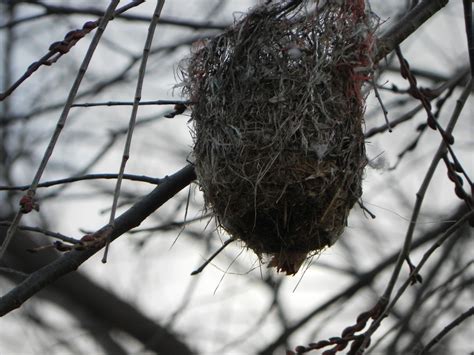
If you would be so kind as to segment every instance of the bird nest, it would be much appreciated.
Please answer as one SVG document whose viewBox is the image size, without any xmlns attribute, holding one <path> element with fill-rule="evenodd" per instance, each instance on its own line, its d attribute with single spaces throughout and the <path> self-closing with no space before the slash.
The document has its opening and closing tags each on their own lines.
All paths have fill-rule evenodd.
<svg viewBox="0 0 474 355">
<path fill-rule="evenodd" d="M 297 272 L 305 258 L 333 244 L 344 230 L 349 212 L 362 193 L 361 183 L 366 160 L 363 131 L 364 98 L 361 93 L 361 85 L 372 73 L 372 63 L 370 59 L 373 33 L 373 21 L 361 0 L 328 1 L 322 6 L 313 1 L 295 1 L 257 7 L 216 38 L 198 43 L 183 67 L 185 93 L 193 103 L 192 110 L 195 170 L 208 208 L 213 211 L 220 226 L 234 237 L 241 240 L 260 257 L 271 256 L 270 265 L 290 275 Z"/>
</svg>

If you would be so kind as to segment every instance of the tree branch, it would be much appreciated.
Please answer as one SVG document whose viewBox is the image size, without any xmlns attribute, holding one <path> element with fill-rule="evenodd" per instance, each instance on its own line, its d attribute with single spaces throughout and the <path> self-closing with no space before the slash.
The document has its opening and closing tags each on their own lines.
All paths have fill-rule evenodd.
<svg viewBox="0 0 474 355">
<path fill-rule="evenodd" d="M 27 300 L 39 291 L 59 278 L 75 270 L 83 263 L 101 249 L 99 248 L 81 251 L 75 250 L 64 255 L 33 273 L 15 288 L 2 297 L 0 297 L 0 317 L 19 307 Z M 129 230 L 137 226 L 157 209 L 181 190 L 192 182 L 196 177 L 193 166 L 188 165 L 171 176 L 166 178 L 164 183 L 156 188 L 150 193 L 117 218 L 114 220 L 114 228 L 111 233 L 111 240 L 114 240 Z M 99 232 L 109 227 L 106 225 Z"/>
<path fill-rule="evenodd" d="M 19 24 L 51 15 L 84 15 L 103 16 L 103 12 L 100 8 L 94 7 L 78 7 L 60 6 L 36 1 L 25 1 L 32 5 L 36 5 L 43 8 L 46 12 L 39 14 L 37 14 L 14 20 L 0 25 L 0 29 L 5 28 L 10 28 Z M 217 30 L 223 30 L 227 28 L 228 24 L 216 24 L 209 21 L 207 22 L 199 22 L 192 20 L 186 20 L 168 17 L 159 18 L 159 23 L 162 25 L 168 25 L 189 28 L 196 30 L 204 30 L 208 29 Z M 134 14 L 126 14 L 122 12 L 116 15 L 116 17 L 123 20 L 149 23 L 151 19 L 150 16 L 146 16 Z"/>
<path fill-rule="evenodd" d="M 295 322 L 281 333 L 275 340 L 259 352 L 260 355 L 269 355 L 274 354 L 275 350 L 291 336 L 319 314 L 327 310 L 332 306 L 340 302 L 348 300 L 365 287 L 372 284 L 375 278 L 387 268 L 397 261 L 399 252 L 395 252 L 387 257 L 371 269 L 363 273 L 349 286 L 323 303 L 319 304 L 316 308 Z M 432 230 L 428 231 L 423 235 L 414 241 L 411 245 L 411 250 L 415 250 L 426 243 L 436 238 L 441 234 L 445 233 L 454 223 L 464 216 L 468 210 L 464 205 L 460 205 L 454 213 L 445 219 L 449 223 L 444 223 Z"/>
<path fill-rule="evenodd" d="M 377 52 L 375 56 L 374 63 L 378 62 L 391 52 L 401 43 L 420 27 L 423 23 L 430 19 L 433 15 L 447 4 L 449 0 L 423 0 L 412 10 L 408 13 L 395 24 L 385 33 L 382 35 L 377 44 Z"/>
<path fill-rule="evenodd" d="M 109 179 L 116 179 L 118 175 L 117 173 L 98 173 L 96 174 L 89 174 L 54 180 L 43 182 L 38 184 L 37 187 L 51 187 L 51 186 L 67 184 L 75 182 L 88 180 Z M 155 178 L 143 175 L 125 174 L 123 176 L 124 179 L 132 181 L 144 182 L 152 184 L 157 185 L 163 182 L 163 180 L 159 178 Z M 0 185 L 0 191 L 25 191 L 29 189 L 31 185 L 5 186 Z"/>
<path fill-rule="evenodd" d="M 474 307 L 472 307 L 458 317 L 450 323 L 439 333 L 425 346 L 419 354 L 420 355 L 428 354 L 429 353 L 429 349 L 436 345 L 439 341 L 453 329 L 463 322 L 465 320 L 470 317 L 474 315 Z"/>
</svg>

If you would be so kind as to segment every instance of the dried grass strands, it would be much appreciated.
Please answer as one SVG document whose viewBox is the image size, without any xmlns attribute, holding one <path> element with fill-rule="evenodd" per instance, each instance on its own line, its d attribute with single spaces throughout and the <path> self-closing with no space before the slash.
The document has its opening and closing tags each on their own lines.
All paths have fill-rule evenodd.
<svg viewBox="0 0 474 355">
<path fill-rule="evenodd" d="M 222 34 L 199 46 L 183 66 L 185 92 L 195 104 L 193 108 L 195 169 L 207 205 L 215 214 L 220 226 L 234 237 L 241 240 L 260 257 L 268 254 L 273 258 L 269 265 L 289 274 L 295 274 L 308 254 L 312 255 L 335 242 L 344 230 L 349 212 L 362 193 L 361 182 L 366 160 L 362 128 L 364 108 L 361 85 L 372 73 L 371 53 L 374 25 L 372 17 L 366 13 L 363 0 L 328 1 L 321 9 L 309 1 L 258 7 Z"/>
</svg>

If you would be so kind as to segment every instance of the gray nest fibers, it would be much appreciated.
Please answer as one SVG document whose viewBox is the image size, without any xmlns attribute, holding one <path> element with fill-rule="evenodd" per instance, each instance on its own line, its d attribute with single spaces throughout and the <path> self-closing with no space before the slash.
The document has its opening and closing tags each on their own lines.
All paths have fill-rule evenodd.
<svg viewBox="0 0 474 355">
<path fill-rule="evenodd" d="M 185 94 L 194 102 L 192 110 L 195 168 L 207 207 L 213 211 L 220 226 L 234 237 L 242 241 L 260 257 L 271 256 L 270 265 L 288 274 L 295 274 L 307 256 L 311 255 L 334 243 L 344 230 L 349 212 L 362 193 L 361 183 L 366 160 L 363 131 L 364 98 L 361 93 L 361 85 L 371 75 L 372 65 L 370 58 L 373 33 L 372 21 L 361 0 L 328 1 L 318 7 L 315 2 L 299 1 L 257 7 L 223 33 L 208 41 L 201 41 L 183 67 Z"/>
</svg>

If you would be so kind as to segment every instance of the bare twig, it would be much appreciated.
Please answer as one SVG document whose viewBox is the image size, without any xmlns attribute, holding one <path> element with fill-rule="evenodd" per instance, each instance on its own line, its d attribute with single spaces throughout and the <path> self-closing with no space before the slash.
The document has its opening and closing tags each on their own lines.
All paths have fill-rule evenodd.
<svg viewBox="0 0 474 355">
<path fill-rule="evenodd" d="M 356 353 L 358 355 L 362 354 L 365 348 L 369 344 L 371 336 L 380 325 L 383 320 L 393 308 L 407 288 L 409 287 L 412 282 L 413 277 L 418 274 L 419 271 L 427 261 L 437 248 L 438 248 L 455 232 L 474 216 L 474 211 L 470 211 L 454 224 L 424 253 L 422 258 L 416 267 L 411 271 L 409 276 L 399 289 L 393 299 L 373 322 L 369 328 L 364 334 L 364 340 L 361 344 Z M 380 301 L 385 303 L 384 298 Z"/>
<path fill-rule="evenodd" d="M 318 305 L 312 310 L 295 322 L 281 333 L 274 341 L 266 346 L 263 350 L 258 353 L 261 355 L 269 355 L 274 354 L 275 350 L 287 339 L 306 324 L 313 319 L 319 314 L 327 310 L 330 306 L 349 299 L 355 295 L 358 291 L 371 284 L 377 276 L 390 266 L 397 261 L 398 253 L 393 253 L 380 262 L 371 269 L 364 272 L 351 284 L 347 287 Z M 411 246 L 411 250 L 414 250 L 436 238 L 441 234 L 446 232 L 454 223 L 449 221 L 448 224 L 439 226 L 436 228 L 427 232 L 422 236 L 416 239 Z M 465 215 L 467 211 L 464 205 L 459 207 L 447 220 L 452 221 L 457 221 Z"/>
<path fill-rule="evenodd" d="M 108 102 L 88 103 L 83 103 L 73 104 L 72 107 L 86 107 L 109 106 L 133 106 L 135 102 L 109 101 Z M 155 100 L 153 101 L 141 101 L 137 104 L 140 106 L 155 105 L 174 105 L 178 104 L 187 105 L 191 104 L 192 102 L 188 100 Z"/>
<path fill-rule="evenodd" d="M 0 101 L 4 100 L 8 96 L 39 68 L 44 65 L 50 65 L 56 62 L 59 58 L 65 54 L 80 40 L 86 35 L 103 23 L 103 17 L 102 17 L 95 21 L 89 21 L 84 24 L 82 29 L 71 31 L 67 34 L 62 41 L 51 44 L 47 53 L 37 61 L 31 64 L 23 75 L 11 86 L 4 92 L 0 94 Z M 109 16 L 107 22 L 114 19 L 114 17 L 144 2 L 144 0 L 135 0 L 119 9 L 111 14 L 106 12 L 103 16 Z M 102 11 L 99 15 L 102 16 Z"/>
<path fill-rule="evenodd" d="M 464 82 L 466 85 L 465 78 L 469 73 L 469 69 L 465 68 L 454 75 L 450 78 L 446 80 L 446 82 L 433 89 L 429 89 L 429 95 L 428 99 L 433 100 L 439 97 L 444 91 L 449 90 L 459 85 Z M 402 123 L 407 121 L 411 119 L 419 112 L 425 107 L 421 104 L 414 108 L 404 114 L 398 118 L 390 122 L 390 127 L 393 128 Z M 373 128 L 366 132 L 364 136 L 367 138 L 371 137 L 377 134 L 385 132 L 388 129 L 387 124 L 385 124 L 378 127 Z M 414 75 L 416 71 L 411 70 Z"/>
<path fill-rule="evenodd" d="M 44 235 L 50 237 L 61 240 L 68 243 L 74 244 L 79 243 L 79 240 L 74 238 L 69 237 L 57 232 L 50 231 L 42 228 L 20 225 L 17 228 L 21 230 L 24 230 L 39 233 Z M 8 221 L 0 221 L 0 226 L 10 226 L 12 222 Z"/>
<path fill-rule="evenodd" d="M 474 315 L 474 307 L 472 307 L 460 315 L 446 326 L 443 330 L 439 333 L 420 351 L 419 354 L 420 355 L 428 354 L 429 350 L 434 346 L 446 335 L 452 330 L 459 325 L 464 321 L 470 317 Z"/>
<path fill-rule="evenodd" d="M 386 317 L 390 305 L 388 304 L 403 264 L 409 254 L 411 248 L 411 244 L 418 217 L 420 212 L 422 203 L 427 190 L 438 164 L 446 152 L 446 144 L 443 140 L 433 158 L 429 168 L 419 189 L 416 195 L 416 200 L 409 226 L 405 238 L 404 244 L 392 273 L 391 278 L 379 302 L 387 305 L 386 309 L 382 312 L 380 316 L 373 322 L 371 326 L 365 334 L 364 342 L 359 349 L 363 351 L 372 334 L 378 327 L 384 317 Z M 466 102 L 471 90 L 471 80 L 463 91 L 454 110 L 446 129 L 446 133 L 451 134 L 457 122 L 463 107 Z M 411 270 L 411 275 L 416 276 L 416 272 L 420 265 Z"/>
<path fill-rule="evenodd" d="M 69 7 L 64 5 L 60 6 L 49 3 L 44 3 L 39 1 L 35 1 L 30 3 L 44 8 L 45 12 L 13 20 L 0 25 L 0 29 L 5 28 L 10 28 L 19 24 L 38 19 L 50 15 L 87 15 L 102 16 L 103 12 L 101 9 L 92 7 Z M 229 24 L 206 22 L 200 22 L 192 20 L 187 20 L 176 18 L 164 17 L 159 19 L 158 23 L 161 25 L 166 25 L 190 28 L 196 30 L 204 30 L 208 29 L 217 30 L 223 30 L 227 28 Z M 116 17 L 123 20 L 150 23 L 151 17 L 137 14 L 123 14 L 124 10 L 121 13 L 116 15 Z M 134 1 L 134 3 L 141 3 L 146 0 L 141 0 L 139 1 Z"/>
<path fill-rule="evenodd" d="M 236 238 L 229 238 L 229 239 L 225 241 L 221 247 L 215 252 L 198 268 L 191 273 L 191 275 L 196 275 L 202 272 L 207 265 L 218 255 L 230 244 L 236 240 Z"/>
<path fill-rule="evenodd" d="M 135 125 L 138 108 L 141 97 L 142 89 L 145 76 L 147 62 L 156 27 L 165 1 L 163 0 L 159 0 L 156 5 L 152 19 L 150 23 L 139 70 L 135 95 L 134 101 L 127 134 L 122 160 L 119 171 L 115 189 L 111 211 L 109 220 L 109 224 L 113 227 L 118 201 L 120 194 L 121 185 L 126 164 L 129 158 L 132 138 Z M 110 242 L 111 240 L 109 236 L 107 239 L 102 262 L 106 264 Z"/>
<path fill-rule="evenodd" d="M 152 227 L 137 229 L 129 232 L 132 234 L 141 233 L 145 232 L 166 231 L 172 230 L 174 229 L 181 228 L 189 224 L 191 224 L 198 221 L 202 221 L 203 219 L 211 217 L 211 214 L 208 214 L 194 218 L 188 219 L 178 222 L 171 222 L 156 226 Z"/>
<path fill-rule="evenodd" d="M 106 173 L 102 174 L 90 174 L 79 176 L 75 176 L 68 178 L 53 180 L 45 182 L 40 183 L 36 186 L 39 188 L 71 183 L 81 181 L 103 179 L 117 179 L 118 174 L 110 173 Z M 149 176 L 129 174 L 124 174 L 123 179 L 134 181 L 144 182 L 152 184 L 157 185 L 163 182 L 163 179 L 150 177 Z M 31 185 L 9 186 L 0 186 L 0 190 L 9 191 L 24 191 L 29 189 Z"/>
<path fill-rule="evenodd" d="M 88 89 L 83 91 L 76 96 L 77 99 L 92 95 L 96 95 L 112 85 L 119 83 L 127 79 L 127 74 L 132 70 L 136 63 L 140 60 L 140 56 L 132 56 L 127 64 L 113 76 L 97 83 Z M 63 107 L 65 103 L 61 102 L 57 102 L 40 108 L 33 108 L 29 113 L 15 115 L 11 114 L 4 117 L 0 121 L 0 126 L 3 127 L 17 123 L 24 123 L 36 117 L 41 117 L 41 115 Z M 161 53 L 165 53 L 169 55 L 174 51 L 183 46 L 188 46 L 197 40 L 211 36 L 213 34 L 207 33 L 195 35 L 168 45 L 159 46 L 151 50 L 150 55 L 155 55 Z"/>
<path fill-rule="evenodd" d="M 401 287 L 392 301 L 384 310 L 385 304 L 385 300 L 381 299 L 370 311 L 361 313 L 357 318 L 357 322 L 355 325 L 348 327 L 342 332 L 341 336 L 313 343 L 307 346 L 298 346 L 295 350 L 298 354 L 308 352 L 315 349 L 320 349 L 327 346 L 335 346 L 326 353 L 328 354 L 334 354 L 339 351 L 344 350 L 350 343 L 351 345 L 348 355 L 362 354 L 366 346 L 370 345 L 370 337 L 373 331 L 377 329 L 381 321 L 394 306 L 403 293 L 409 286 L 412 282 L 413 277 L 417 274 L 436 249 L 438 248 L 473 216 L 474 212 L 472 211 L 466 214 L 453 225 L 449 227 L 447 231 L 433 244 L 423 256 L 418 266 L 414 269 Z M 371 317 L 374 321 L 365 333 L 357 335 L 355 333 L 365 328 L 367 323 Z"/>
<path fill-rule="evenodd" d="M 26 279 L 28 276 L 28 274 L 11 268 L 5 267 L 0 266 L 0 273 L 9 274 L 16 277 L 23 279 Z"/>
<path fill-rule="evenodd" d="M 34 198 L 38 184 L 49 160 L 52 154 L 57 141 L 66 122 L 70 109 L 78 90 L 95 50 L 106 27 L 113 15 L 115 9 L 118 4 L 119 0 L 111 0 L 110 4 L 105 13 L 87 51 L 75 80 L 69 92 L 69 94 L 60 117 L 57 123 L 56 128 L 35 175 L 30 187 L 26 193 L 25 197 L 32 201 L 33 206 L 34 204 Z M 6 236 L 0 249 L 0 261 L 7 247 L 16 230 L 17 226 L 21 220 L 22 216 L 25 211 L 20 208 L 13 219 L 12 224 L 9 228 Z"/>
</svg>

